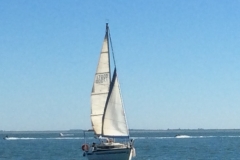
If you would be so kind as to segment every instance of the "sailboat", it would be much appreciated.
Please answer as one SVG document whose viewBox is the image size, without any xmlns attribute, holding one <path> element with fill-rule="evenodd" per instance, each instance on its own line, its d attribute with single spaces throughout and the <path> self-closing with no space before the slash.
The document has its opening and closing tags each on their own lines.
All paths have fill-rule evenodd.
<svg viewBox="0 0 240 160">
<path fill-rule="evenodd" d="M 117 71 L 116 66 L 112 45 L 109 27 L 107 22 L 106 26 L 106 30 L 101 52 L 100 51 L 100 56 L 95 76 L 91 94 L 91 116 L 92 129 L 98 141 L 97 143 L 93 143 L 89 146 L 86 142 L 82 145 L 83 155 L 87 157 L 90 160 L 130 160 L 136 155 L 134 145 L 134 141 L 129 138 L 129 132 L 126 117 L 125 111 L 123 105 L 122 97 L 120 91 L 120 87 L 117 75 Z M 114 64 L 113 76 L 111 78 L 110 51 L 111 46 L 111 53 Z"/>
</svg>

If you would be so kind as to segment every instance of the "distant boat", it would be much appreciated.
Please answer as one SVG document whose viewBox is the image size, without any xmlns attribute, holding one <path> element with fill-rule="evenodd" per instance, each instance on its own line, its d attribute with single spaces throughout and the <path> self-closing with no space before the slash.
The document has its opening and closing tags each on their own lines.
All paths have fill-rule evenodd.
<svg viewBox="0 0 240 160">
<path fill-rule="evenodd" d="M 118 80 L 116 66 L 113 52 L 111 39 L 108 24 L 106 24 L 106 31 L 101 52 L 93 85 L 92 89 L 91 98 L 91 116 L 92 128 L 99 142 L 100 143 L 93 143 L 91 148 L 85 143 L 82 147 L 85 156 L 90 160 L 131 160 L 135 155 L 135 150 L 133 144 L 133 140 L 129 140 L 129 132 L 126 119 L 125 112 L 123 107 L 123 103 L 120 91 L 119 81 Z M 113 75 L 111 80 L 110 54 L 109 47 L 111 47 L 111 53 L 114 64 L 114 70 Z M 116 142 L 118 138 L 119 142 Z"/>
<path fill-rule="evenodd" d="M 7 134 L 5 137 L 3 137 L 4 140 L 8 140 L 9 138 Z"/>
<path fill-rule="evenodd" d="M 67 134 L 59 133 L 60 138 L 61 137 L 74 136 L 74 134 Z"/>
</svg>

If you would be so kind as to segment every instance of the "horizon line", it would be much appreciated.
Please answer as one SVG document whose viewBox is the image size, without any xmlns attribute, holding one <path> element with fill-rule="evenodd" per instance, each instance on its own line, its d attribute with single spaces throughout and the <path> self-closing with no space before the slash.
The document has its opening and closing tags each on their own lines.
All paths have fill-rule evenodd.
<svg viewBox="0 0 240 160">
<path fill-rule="evenodd" d="M 240 128 L 233 128 L 229 129 L 225 128 L 215 128 L 209 129 L 211 128 L 204 129 L 204 128 L 188 129 L 183 129 L 179 128 L 177 129 L 129 129 L 129 131 L 169 131 L 184 130 L 182 131 L 187 130 L 240 130 Z M 86 129 L 64 129 L 60 130 L 60 129 L 58 130 L 0 130 L 0 132 L 61 132 L 68 131 L 66 132 L 73 131 L 86 131 Z"/>
</svg>

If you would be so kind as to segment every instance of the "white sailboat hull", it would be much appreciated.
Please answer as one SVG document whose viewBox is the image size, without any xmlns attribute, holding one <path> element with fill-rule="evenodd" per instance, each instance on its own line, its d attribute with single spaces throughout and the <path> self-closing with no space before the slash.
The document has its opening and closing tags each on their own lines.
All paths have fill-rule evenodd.
<svg viewBox="0 0 240 160">
<path fill-rule="evenodd" d="M 104 150 L 100 150 L 94 151 L 90 153 L 86 153 L 86 155 L 88 159 L 89 160 L 131 160 L 132 158 L 132 148 L 125 148 L 123 149 L 118 149 Z"/>
</svg>

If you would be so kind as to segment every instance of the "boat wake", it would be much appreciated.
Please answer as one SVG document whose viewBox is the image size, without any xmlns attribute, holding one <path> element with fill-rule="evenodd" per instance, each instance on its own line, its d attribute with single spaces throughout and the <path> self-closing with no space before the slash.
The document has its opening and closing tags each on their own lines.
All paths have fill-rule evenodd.
<svg viewBox="0 0 240 160">
<path fill-rule="evenodd" d="M 6 140 L 28 140 L 37 139 L 35 138 L 24 138 L 12 137 L 3 138 Z"/>
<path fill-rule="evenodd" d="M 191 136 L 185 135 L 176 135 L 175 138 L 191 138 Z"/>
<path fill-rule="evenodd" d="M 25 137 L 10 137 L 6 138 L 3 139 L 7 140 L 45 140 L 43 139 L 48 140 L 69 140 L 74 139 L 72 140 L 77 139 L 85 139 L 82 137 L 60 137 L 46 138 L 39 138 Z"/>
</svg>

